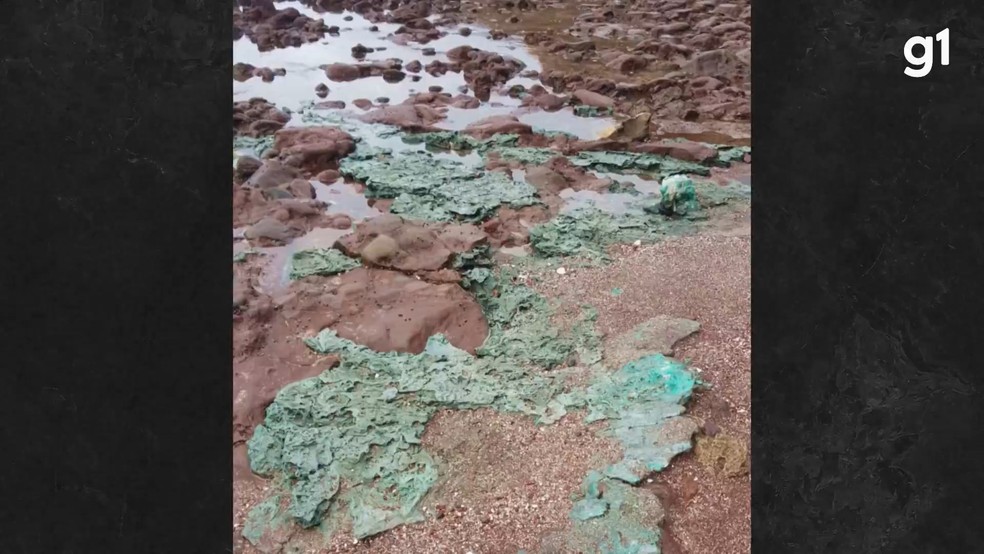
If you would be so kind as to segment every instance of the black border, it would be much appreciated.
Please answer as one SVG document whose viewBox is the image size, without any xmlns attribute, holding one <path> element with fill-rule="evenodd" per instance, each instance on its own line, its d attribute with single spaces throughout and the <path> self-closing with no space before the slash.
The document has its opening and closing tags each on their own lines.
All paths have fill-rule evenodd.
<svg viewBox="0 0 984 554">
<path fill-rule="evenodd" d="M 20 2 L 4 4 L 0 35 L 3 118 L 3 207 L 2 334 L 3 467 L 0 476 L 4 535 L 0 551 L 25 554 L 88 552 L 214 553 L 231 551 L 231 329 L 229 314 L 231 237 L 230 162 L 231 1 L 203 2 Z"/>
<path fill-rule="evenodd" d="M 984 328 L 981 324 L 984 277 L 984 137 L 984 112 L 979 104 L 984 92 L 984 23 L 970 2 L 917 3 L 906 1 L 755 0 L 753 32 L 754 183 L 753 212 L 753 552 L 984 552 L 984 399 L 984 380 L 978 367 L 984 358 Z M 903 46 L 910 35 L 933 35 L 948 26 L 951 33 L 951 62 L 919 80 L 904 76 Z"/>
</svg>

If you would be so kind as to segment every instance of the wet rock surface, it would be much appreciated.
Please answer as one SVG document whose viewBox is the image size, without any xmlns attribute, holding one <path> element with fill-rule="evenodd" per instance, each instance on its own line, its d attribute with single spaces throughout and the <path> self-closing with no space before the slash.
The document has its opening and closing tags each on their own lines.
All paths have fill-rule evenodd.
<svg viewBox="0 0 984 554">
<path fill-rule="evenodd" d="M 359 118 L 364 122 L 391 125 L 405 130 L 422 132 L 440 130 L 434 125 L 445 117 L 443 113 L 428 105 L 412 104 L 401 104 L 401 105 L 377 107 Z"/>
<path fill-rule="evenodd" d="M 233 76 L 234 80 L 242 82 L 254 77 L 258 77 L 265 82 L 272 82 L 278 76 L 285 76 L 287 71 L 283 68 L 255 67 L 250 64 L 242 63 L 238 63 L 233 65 Z"/>
<path fill-rule="evenodd" d="M 329 327 L 342 337 L 380 352 L 421 353 L 430 335 L 444 334 L 452 344 L 468 352 L 474 352 L 486 338 L 488 330 L 481 308 L 473 297 L 456 284 L 433 284 L 396 271 L 359 268 L 332 279 L 298 283 L 291 292 L 292 298 L 281 308 L 285 316 L 313 333 Z"/>
<path fill-rule="evenodd" d="M 260 51 L 271 50 L 275 48 L 298 47 L 306 43 L 314 42 L 324 37 L 328 29 L 323 22 L 303 15 L 294 7 L 278 9 L 273 1 L 267 0 L 252 0 L 250 5 L 233 13 L 233 26 L 239 36 L 244 36 L 256 44 Z"/>
<path fill-rule="evenodd" d="M 233 129 L 235 134 L 243 136 L 256 137 L 268 135 L 282 128 L 290 120 L 290 116 L 265 100 L 257 98 L 242 102 L 238 102 L 233 105 Z"/>
<path fill-rule="evenodd" d="M 301 127 L 283 129 L 275 133 L 274 148 L 285 166 L 297 168 L 312 176 L 324 170 L 336 169 L 340 159 L 354 151 L 355 146 L 353 137 L 344 131 L 336 127 Z"/>
<path fill-rule="evenodd" d="M 338 241 L 335 246 L 347 255 L 361 259 L 365 265 L 414 273 L 436 271 L 447 268 L 454 260 L 454 256 L 488 243 L 488 238 L 482 230 L 472 225 L 427 225 L 409 220 L 396 215 L 386 214 L 355 226 L 354 232 Z M 456 274 L 451 278 L 455 282 L 461 279 Z"/>
</svg>

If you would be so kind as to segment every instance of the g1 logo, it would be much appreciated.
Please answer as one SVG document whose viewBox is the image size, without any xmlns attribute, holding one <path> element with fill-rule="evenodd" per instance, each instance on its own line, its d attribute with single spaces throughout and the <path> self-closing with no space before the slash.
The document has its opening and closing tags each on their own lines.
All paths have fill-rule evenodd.
<svg viewBox="0 0 984 554">
<path fill-rule="evenodd" d="M 906 60 L 912 67 L 907 67 L 904 71 L 905 75 L 915 78 L 920 78 L 929 74 L 933 68 L 934 54 L 934 42 L 933 37 L 929 36 L 922 37 L 913 35 L 905 44 L 904 53 Z M 936 34 L 935 39 L 941 43 L 940 61 L 941 65 L 945 66 L 949 65 L 949 29 L 947 28 Z M 916 56 L 913 51 L 916 46 L 921 46 L 922 52 L 921 56 Z"/>
</svg>

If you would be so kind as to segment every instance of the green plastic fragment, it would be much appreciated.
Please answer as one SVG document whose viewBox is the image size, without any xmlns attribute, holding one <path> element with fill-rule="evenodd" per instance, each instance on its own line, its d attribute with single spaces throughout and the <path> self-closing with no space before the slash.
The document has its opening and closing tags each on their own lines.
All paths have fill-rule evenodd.
<svg viewBox="0 0 984 554">
<path fill-rule="evenodd" d="M 679 417 L 697 381 L 684 364 L 661 355 L 650 355 L 629 363 L 613 374 L 599 373 L 586 391 L 569 392 L 564 401 L 570 407 L 585 406 L 590 410 L 586 422 L 603 420 L 608 422 L 607 432 L 621 441 L 624 451 L 623 460 L 600 471 L 592 470 L 586 475 L 581 487 L 581 498 L 576 501 L 570 513 L 574 528 L 567 537 L 567 545 L 574 548 L 592 548 L 599 552 L 618 553 L 659 553 L 659 536 L 655 523 L 663 511 L 654 497 L 630 486 L 639 482 L 646 473 L 663 469 L 672 457 L 691 448 L 690 436 L 697 428 L 689 419 Z"/>
<path fill-rule="evenodd" d="M 566 138 L 572 140 L 576 140 L 579 138 L 578 135 L 565 131 L 548 130 L 534 127 L 532 132 L 535 134 L 541 135 L 548 138 Z"/>
<path fill-rule="evenodd" d="M 290 524 L 290 520 L 285 511 L 281 509 L 282 496 L 274 495 L 253 507 L 247 515 L 242 533 L 243 537 L 253 545 L 258 545 L 264 535 L 281 529 Z"/>
<path fill-rule="evenodd" d="M 559 391 L 560 384 L 555 378 L 535 374 L 505 360 L 477 358 L 454 347 L 442 336 L 431 337 L 424 353 L 414 355 L 392 352 L 380 353 L 338 337 L 332 330 L 326 330 L 305 341 L 317 353 L 342 353 L 342 364 L 318 377 L 294 383 L 281 390 L 248 444 L 251 468 L 261 475 L 275 474 L 290 477 L 292 495 L 291 514 L 302 527 L 314 525 L 329 512 L 347 509 L 356 538 L 370 536 L 400 524 L 419 520 L 418 504 L 437 479 L 436 464 L 419 445 L 426 421 L 439 409 L 491 407 L 503 411 L 539 416 L 548 414 L 547 404 Z"/>
<path fill-rule="evenodd" d="M 655 213 L 613 215 L 592 207 L 587 207 L 578 210 L 562 213 L 545 223 L 535 227 L 530 232 L 530 242 L 536 255 L 548 258 L 554 257 L 577 256 L 604 261 L 608 259 L 605 249 L 610 245 L 632 243 L 638 240 L 644 243 L 653 243 L 666 236 L 678 236 L 692 234 L 697 228 L 690 219 L 664 217 Z M 700 217 L 698 212 L 690 212 L 691 217 Z"/>
<path fill-rule="evenodd" d="M 491 268 L 493 265 L 493 253 L 491 247 L 487 245 L 480 245 L 465 252 L 459 253 L 454 256 L 451 267 L 459 271 L 465 271 L 477 268 Z"/>
<path fill-rule="evenodd" d="M 731 163 L 743 161 L 745 155 L 751 153 L 751 147 L 729 147 L 723 146 L 718 148 L 718 152 L 717 161 L 726 166 L 731 164 Z"/>
<path fill-rule="evenodd" d="M 542 257 L 582 256 L 590 259 L 607 260 L 606 248 L 612 244 L 636 242 L 649 243 L 655 242 L 666 236 L 688 235 L 696 231 L 695 220 L 703 218 L 694 183 L 691 179 L 683 175 L 665 177 L 661 183 L 659 197 L 641 197 L 632 203 L 644 213 L 609 214 L 593 207 L 585 207 L 562 213 L 545 223 L 533 228 L 530 233 L 530 242 L 536 254 Z"/>
<path fill-rule="evenodd" d="M 493 148 L 510 147 L 518 145 L 519 136 L 514 134 L 499 134 L 486 139 L 479 139 L 467 134 L 455 131 L 409 134 L 403 137 L 403 142 L 410 144 L 425 144 L 431 147 L 448 150 L 462 151 L 475 150 L 483 152 Z"/>
<path fill-rule="evenodd" d="M 581 491 L 584 498 L 576 502 L 571 512 L 572 528 L 565 534 L 563 544 L 568 551 L 595 552 L 609 554 L 658 554 L 660 534 L 657 526 L 662 515 L 662 509 L 655 496 L 617 481 L 613 481 L 596 471 L 590 471 L 582 483 Z"/>
<path fill-rule="evenodd" d="M 581 117 L 593 117 L 610 116 L 613 112 L 613 108 L 600 108 L 592 106 L 583 105 L 579 105 L 573 108 L 574 115 Z"/>
<path fill-rule="evenodd" d="M 608 508 L 608 503 L 600 499 L 586 498 L 575 503 L 570 514 L 573 519 L 580 520 L 586 520 L 604 515 Z"/>
<path fill-rule="evenodd" d="M 300 121 L 309 125 L 328 125 L 335 126 L 350 134 L 359 141 L 365 141 L 376 138 L 382 139 L 400 136 L 404 133 L 398 127 L 382 124 L 370 124 L 348 117 L 342 112 L 318 109 L 315 102 L 308 101 L 304 104 L 298 113 Z"/>
<path fill-rule="evenodd" d="M 520 363 L 533 365 L 549 369 L 571 362 L 576 354 L 579 362 L 584 365 L 592 365 L 601 361 L 600 339 L 594 332 L 593 324 L 597 317 L 595 310 L 585 308 L 580 321 L 576 323 L 569 334 L 563 334 L 551 324 L 552 312 L 545 299 L 528 287 L 514 284 L 509 273 L 501 272 L 497 275 L 487 268 L 477 268 L 466 272 L 462 283 L 464 287 L 472 292 L 482 307 L 490 327 L 490 334 L 477 352 L 480 356 L 515 360 Z"/>
<path fill-rule="evenodd" d="M 702 207 L 713 207 L 725 205 L 734 202 L 748 201 L 751 197 L 751 187 L 737 180 L 732 180 L 722 185 L 713 182 L 703 181 L 699 181 L 695 182 L 695 189 Z"/>
<path fill-rule="evenodd" d="M 246 261 L 249 256 L 262 254 L 256 250 L 250 249 L 246 249 L 233 254 L 233 263 L 242 263 Z"/>
<path fill-rule="evenodd" d="M 710 174 L 710 170 L 703 165 L 654 154 L 614 151 L 583 151 L 569 157 L 572 164 L 587 169 L 605 172 L 645 171 L 661 178 L 678 174 L 691 174 L 705 176 Z M 489 150 L 497 153 L 501 158 L 520 162 L 527 165 L 541 165 L 555 157 L 564 155 L 560 152 L 549 148 L 523 147 L 504 147 Z"/>
<path fill-rule="evenodd" d="M 613 374 L 602 376 L 584 392 L 584 401 L 589 411 L 585 422 L 604 420 L 609 421 L 608 432 L 622 443 L 624 454 L 623 460 L 606 470 L 608 476 L 634 484 L 647 473 L 664 469 L 673 457 L 691 448 L 690 438 L 695 428 L 692 420 L 679 418 L 697 382 L 694 376 L 681 362 L 656 354 L 629 363 Z"/>
<path fill-rule="evenodd" d="M 267 152 L 273 148 L 274 138 L 273 134 L 257 138 L 245 136 L 238 136 L 234 137 L 233 142 L 234 159 L 241 156 L 250 156 L 255 158 L 262 159 Z"/>
<path fill-rule="evenodd" d="M 346 256 L 341 252 L 333 248 L 321 248 L 299 251 L 294 253 L 291 258 L 289 268 L 289 278 L 295 280 L 314 275 L 328 276 L 346 272 L 359 266 L 359 262 Z"/>
<path fill-rule="evenodd" d="M 559 151 L 548 148 L 528 147 L 505 147 L 492 150 L 498 153 L 499 157 L 505 160 L 510 160 L 517 161 L 525 165 L 541 165 L 547 162 L 553 158 L 562 155 Z"/>
<path fill-rule="evenodd" d="M 341 160 L 340 169 L 342 174 L 366 184 L 366 197 L 395 199 L 389 211 L 411 218 L 434 221 L 448 221 L 457 220 L 476 222 L 489 218 L 500 205 L 506 204 L 516 207 L 529 206 L 537 203 L 535 188 L 525 182 L 515 181 L 506 173 L 489 171 L 453 160 L 438 160 L 427 152 L 409 152 L 402 155 L 361 160 L 349 158 Z"/>
<path fill-rule="evenodd" d="M 652 154 L 628 152 L 596 151 L 584 151 L 571 158 L 572 164 L 595 170 L 611 172 L 626 171 L 642 171 L 651 172 L 661 178 L 678 174 L 710 175 L 710 171 L 707 167 L 691 162 L 687 162 L 673 158 Z"/>
<path fill-rule="evenodd" d="M 320 523 L 331 500 L 339 490 L 340 481 L 338 475 L 329 469 L 324 468 L 315 472 L 303 475 L 303 479 L 299 479 L 292 489 L 292 501 L 289 512 L 301 526 L 307 528 L 315 526 Z"/>
<path fill-rule="evenodd" d="M 660 470 L 671 455 L 689 448 L 689 441 L 660 442 L 666 437 L 659 430 L 677 420 L 696 381 L 682 363 L 658 355 L 641 358 L 612 373 L 598 368 L 589 387 L 563 393 L 563 376 L 531 371 L 507 356 L 473 356 L 452 346 L 443 336 L 432 336 L 422 354 L 373 351 L 326 330 L 304 342 L 316 352 L 341 354 L 342 364 L 319 376 L 289 385 L 279 392 L 248 444 L 251 467 L 258 474 L 282 476 L 289 487 L 291 502 L 286 515 L 302 526 L 313 526 L 324 520 L 349 519 L 355 537 L 366 538 L 401 524 L 422 520 L 418 505 L 437 480 L 437 465 L 419 443 L 427 421 L 438 409 L 469 409 L 482 407 L 534 416 L 540 424 L 554 422 L 570 408 L 588 408 L 590 420 L 608 421 L 606 432 L 623 442 L 626 457 L 620 463 L 589 474 L 570 516 L 577 522 L 565 541 L 594 551 L 651 553 L 659 538 L 649 497 L 624 484 L 637 478 L 638 470 Z M 523 314 L 531 314 L 533 319 L 550 316 L 544 299 L 485 268 L 473 268 L 467 275 L 480 296 L 497 289 L 503 304 L 488 306 L 490 327 L 504 329 L 507 321 L 515 333 L 533 328 Z M 278 512 L 272 502 L 258 509 L 253 521 L 272 521 Z M 257 541 L 262 524 L 249 527 Z"/>
</svg>

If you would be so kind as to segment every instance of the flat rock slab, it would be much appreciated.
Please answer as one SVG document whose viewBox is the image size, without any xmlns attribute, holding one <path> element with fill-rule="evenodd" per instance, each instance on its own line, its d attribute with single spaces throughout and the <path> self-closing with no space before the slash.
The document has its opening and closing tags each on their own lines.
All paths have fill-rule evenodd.
<svg viewBox="0 0 984 554">
<path fill-rule="evenodd" d="M 429 337 L 442 333 L 454 347 L 473 353 L 485 340 L 489 330 L 482 309 L 473 296 L 456 284 L 431 283 L 396 271 L 360 268 L 329 278 L 315 277 L 297 282 L 292 287 L 291 298 L 286 301 L 281 313 L 296 327 L 314 334 L 326 328 L 334 329 L 339 336 L 380 352 L 402 352 L 416 354 L 422 352 Z"/>
<path fill-rule="evenodd" d="M 487 242 L 487 235 L 477 227 L 463 224 L 431 225 L 407 220 L 397 215 L 385 214 L 355 226 L 355 232 L 339 240 L 335 247 L 350 256 L 360 258 L 368 265 L 409 272 L 436 271 L 449 266 L 455 254 L 465 252 Z"/>
</svg>

